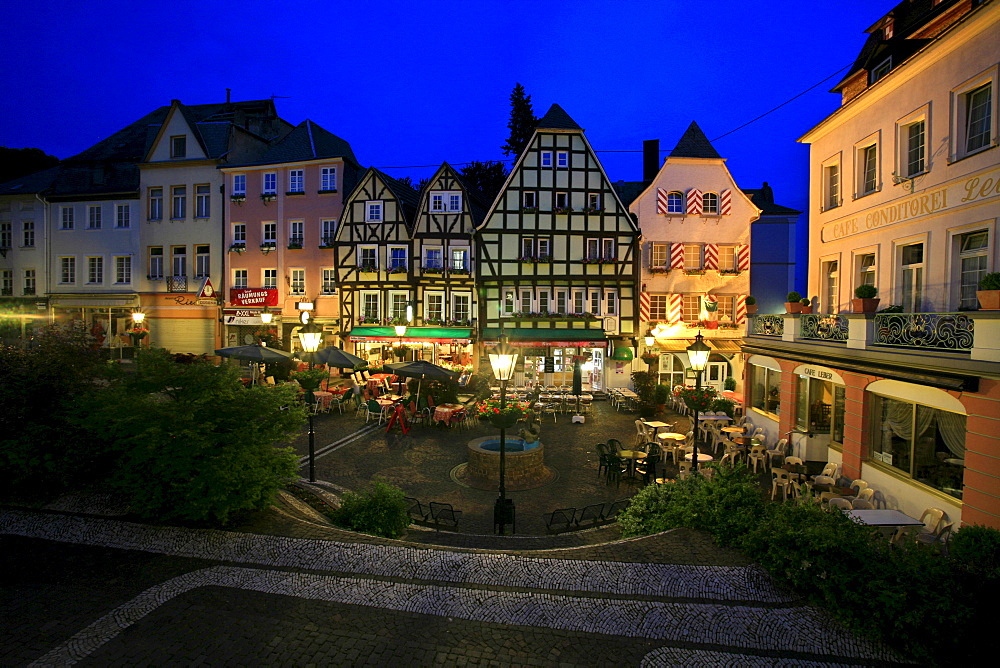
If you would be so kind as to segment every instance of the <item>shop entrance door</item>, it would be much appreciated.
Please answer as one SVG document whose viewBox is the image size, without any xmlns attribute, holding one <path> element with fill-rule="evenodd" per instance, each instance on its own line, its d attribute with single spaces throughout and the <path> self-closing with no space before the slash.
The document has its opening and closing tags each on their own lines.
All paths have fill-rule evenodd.
<svg viewBox="0 0 1000 668">
<path fill-rule="evenodd" d="M 707 366 L 703 382 L 707 385 L 714 388 L 719 392 L 723 391 L 724 381 L 727 375 L 727 370 L 728 364 L 724 362 L 710 362 Z"/>
</svg>

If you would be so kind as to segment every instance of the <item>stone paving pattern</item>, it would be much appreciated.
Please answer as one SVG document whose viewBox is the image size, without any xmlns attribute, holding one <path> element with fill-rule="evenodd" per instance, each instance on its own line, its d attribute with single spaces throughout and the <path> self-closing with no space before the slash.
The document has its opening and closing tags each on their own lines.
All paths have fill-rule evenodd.
<svg viewBox="0 0 1000 668">
<path fill-rule="evenodd" d="M 122 506 L 110 497 L 64 499 L 45 510 L 0 507 L 0 665 L 362 665 L 855 665 L 895 665 L 893 652 L 847 633 L 821 612 L 808 607 L 738 553 L 717 547 L 702 533 L 686 530 L 620 541 L 616 526 L 545 536 L 531 516 L 559 507 L 622 497 L 638 487 L 607 488 L 596 476 L 596 462 L 584 468 L 592 444 L 613 429 L 626 444 L 632 417 L 606 411 L 584 430 L 553 430 L 559 481 L 518 499 L 520 536 L 491 536 L 492 493 L 466 489 L 440 473 L 450 471 L 471 434 L 422 429 L 396 440 L 370 428 L 359 435 L 354 415 L 320 416 L 323 444 L 334 444 L 317 467 L 328 489 L 355 488 L 386 470 L 411 481 L 401 485 L 425 500 L 450 500 L 470 516 L 461 533 L 413 529 L 399 542 L 341 531 L 289 495 L 245 525 L 229 531 L 153 526 L 122 519 Z"/>
</svg>

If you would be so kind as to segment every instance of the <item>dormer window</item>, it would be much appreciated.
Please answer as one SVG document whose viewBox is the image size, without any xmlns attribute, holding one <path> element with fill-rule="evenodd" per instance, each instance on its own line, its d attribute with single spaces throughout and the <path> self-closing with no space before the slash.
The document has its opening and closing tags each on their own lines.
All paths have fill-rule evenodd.
<svg viewBox="0 0 1000 668">
<path fill-rule="evenodd" d="M 186 157 L 186 137 L 184 134 L 179 136 L 173 136 L 170 138 L 171 158 L 182 158 Z"/>
<path fill-rule="evenodd" d="M 873 84 L 888 74 L 891 68 L 891 57 L 881 62 L 870 71 L 869 80 L 869 85 Z"/>
</svg>

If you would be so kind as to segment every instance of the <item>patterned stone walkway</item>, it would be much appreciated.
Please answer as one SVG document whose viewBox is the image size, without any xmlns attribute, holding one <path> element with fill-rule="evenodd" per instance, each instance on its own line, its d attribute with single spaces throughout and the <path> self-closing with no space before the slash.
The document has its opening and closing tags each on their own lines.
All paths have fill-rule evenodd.
<svg viewBox="0 0 1000 668">
<path fill-rule="evenodd" d="M 90 516 L 0 508 L 0 535 L 116 551 L 113 558 L 129 560 L 143 553 L 171 559 L 181 571 L 143 588 L 40 651 L 31 666 L 76 663 L 244 664 L 243 648 L 213 649 L 212 632 L 194 634 L 180 630 L 194 628 L 205 618 L 239 636 L 239 623 L 260 618 L 252 627 L 270 642 L 251 632 L 246 640 L 255 662 L 292 664 L 373 663 L 408 665 L 483 663 L 593 665 L 890 665 L 898 659 L 889 651 L 848 634 L 815 609 L 803 606 L 754 565 L 708 566 L 594 558 L 594 549 L 518 554 L 429 547 L 388 541 L 355 542 L 153 526 Z M 604 545 L 607 552 L 636 550 L 648 538 Z M 205 610 L 229 610 L 222 621 Z M 272 638 L 271 627 L 287 629 Z M 287 615 L 271 612 L 288 607 Z"/>
</svg>

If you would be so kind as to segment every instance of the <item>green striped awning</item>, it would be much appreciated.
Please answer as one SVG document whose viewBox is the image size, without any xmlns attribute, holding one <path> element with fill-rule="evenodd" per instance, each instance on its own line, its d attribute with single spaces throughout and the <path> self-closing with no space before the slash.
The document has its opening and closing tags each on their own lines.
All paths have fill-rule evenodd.
<svg viewBox="0 0 1000 668">
<path fill-rule="evenodd" d="M 508 336 L 512 345 L 523 347 L 602 347 L 607 345 L 607 340 L 603 331 L 599 329 L 555 328 L 504 328 L 503 332 Z M 483 345 L 488 346 L 495 345 L 500 334 L 500 328 L 486 328 L 483 332 Z"/>
</svg>

